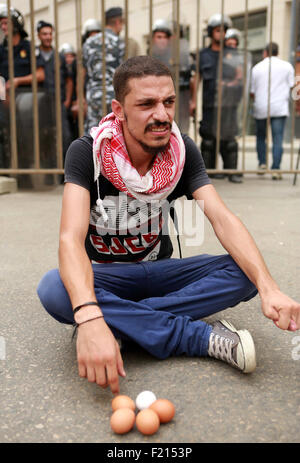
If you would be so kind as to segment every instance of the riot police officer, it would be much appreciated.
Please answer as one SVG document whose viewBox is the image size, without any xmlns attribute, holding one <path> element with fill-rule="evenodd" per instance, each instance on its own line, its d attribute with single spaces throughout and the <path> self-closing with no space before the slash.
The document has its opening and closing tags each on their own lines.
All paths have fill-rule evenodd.
<svg viewBox="0 0 300 463">
<path fill-rule="evenodd" d="M 73 63 L 76 58 L 76 53 L 74 47 L 69 43 L 63 43 L 59 49 L 59 52 L 64 56 L 69 73 L 71 71 L 71 67 Z"/>
<path fill-rule="evenodd" d="M 172 53 L 171 45 L 172 29 L 171 23 L 167 20 L 159 19 L 154 23 L 152 31 L 152 56 L 157 59 L 163 62 L 165 65 L 169 66 L 171 65 Z"/>
<path fill-rule="evenodd" d="M 5 6 L 0 9 L 0 26 L 4 36 L 4 40 L 2 45 L 0 45 L 0 76 L 5 80 L 6 94 L 6 101 L 0 101 L 0 153 L 2 150 L 2 156 L 0 156 L 0 164 L 4 167 L 8 167 L 10 163 L 9 156 L 9 147 L 10 143 L 9 134 L 9 99 L 10 89 L 13 85 L 15 90 L 16 106 L 17 141 L 19 161 L 19 167 L 30 167 L 33 161 L 33 132 L 32 99 L 31 83 L 33 77 L 31 71 L 31 54 L 30 43 L 26 38 L 28 35 L 24 28 L 24 19 L 21 13 L 15 8 L 10 8 L 10 14 Z M 11 20 L 13 37 L 12 36 L 13 48 L 14 70 L 14 77 L 12 81 L 9 78 L 8 39 L 8 21 Z M 37 58 L 36 63 L 36 76 L 38 83 L 43 82 L 45 75 L 43 62 Z M 20 181 L 25 186 L 30 183 L 28 177 L 24 176 Z"/>
<path fill-rule="evenodd" d="M 234 28 L 230 28 L 226 31 L 225 38 L 225 46 L 228 47 L 232 48 L 237 49 L 239 45 L 241 35 L 239 30 Z"/>
<path fill-rule="evenodd" d="M 37 23 L 37 32 L 40 43 L 36 48 L 36 56 L 44 62 L 45 72 L 45 79 L 43 85 L 45 96 L 44 96 L 48 109 L 47 114 L 40 114 L 40 124 L 42 128 L 41 135 L 41 160 L 44 167 L 54 167 L 56 164 L 56 116 L 55 95 L 56 91 L 55 82 L 55 51 L 52 45 L 53 37 L 53 28 L 52 24 L 42 20 Z M 64 157 L 71 141 L 71 136 L 67 112 L 71 105 L 73 89 L 73 82 L 68 73 L 65 59 L 63 55 L 59 55 L 61 111 L 62 132 L 63 144 L 63 155 Z"/>
<path fill-rule="evenodd" d="M 71 132 L 71 136 L 72 140 L 76 139 L 79 135 L 78 128 L 78 109 L 73 106 L 76 104 L 77 97 L 77 93 L 76 89 L 77 85 L 77 66 L 76 53 L 74 47 L 68 43 L 63 43 L 60 48 L 59 51 L 65 58 L 68 76 L 72 79 L 73 85 L 73 91 L 71 101 L 71 105 L 68 109 L 68 119 Z"/>
<path fill-rule="evenodd" d="M 89 133 L 91 128 L 98 125 L 99 121 L 108 113 L 111 112 L 111 102 L 114 97 L 114 92 L 112 83 L 115 70 L 120 65 L 124 58 L 125 52 L 125 42 L 119 37 L 124 24 L 122 7 L 113 7 L 106 11 L 105 16 L 106 25 L 105 32 L 106 74 L 105 73 L 106 87 L 106 113 L 102 106 L 103 82 L 103 78 L 102 74 L 103 70 L 102 61 L 103 63 L 102 48 L 103 34 L 100 32 L 88 38 L 83 45 L 83 63 L 86 81 L 86 91 L 87 113 L 85 121 L 85 133 Z"/>
<path fill-rule="evenodd" d="M 199 131 L 202 138 L 201 147 L 202 156 L 207 169 L 214 169 L 216 160 L 216 148 L 217 118 L 218 110 L 217 103 L 219 59 L 221 44 L 222 14 L 215 14 L 209 20 L 207 30 L 208 35 L 211 39 L 211 43 L 209 47 L 202 49 L 199 56 L 199 67 L 200 77 L 203 81 L 202 118 Z M 242 75 L 240 67 L 236 60 L 232 59 L 232 53 L 230 48 L 224 47 L 223 53 L 222 94 L 221 122 L 220 131 L 220 153 L 222 157 L 224 169 L 236 169 L 238 157 L 238 145 L 235 137 L 238 133 L 237 118 L 237 107 L 242 95 Z M 223 25 L 224 39 L 226 31 L 231 27 L 231 19 L 225 15 L 223 17 Z M 197 90 L 194 80 L 193 95 L 190 108 L 192 114 L 195 108 Z M 241 183 L 242 179 L 240 175 L 230 174 L 228 177 L 230 182 L 237 183 Z M 221 179 L 221 174 L 217 176 Z"/>
<path fill-rule="evenodd" d="M 21 13 L 12 7 L 9 16 L 7 10 L 8 9 L 0 11 L 0 25 L 5 37 L 3 43 L 0 47 L 0 75 L 3 76 L 6 82 L 6 89 L 8 90 L 13 84 L 15 88 L 20 86 L 29 87 L 32 82 L 30 54 L 30 43 L 26 38 L 28 35 L 24 28 L 24 19 Z M 14 67 L 14 79 L 11 83 L 9 79 L 8 62 L 8 19 L 10 15 L 13 27 L 13 45 Z M 41 60 L 37 60 L 37 70 L 36 75 L 38 83 L 44 81 L 44 75 L 43 64 Z"/>
<path fill-rule="evenodd" d="M 178 124 L 180 129 L 184 134 L 189 132 L 190 115 L 189 110 L 190 90 L 191 66 L 189 54 L 189 47 L 188 42 L 184 36 L 183 26 L 180 24 L 180 32 L 179 47 L 180 51 L 179 66 L 179 119 Z M 162 62 L 169 67 L 175 79 L 175 59 L 174 61 L 175 53 L 174 48 L 175 44 L 172 37 L 172 24 L 168 21 L 163 19 L 159 19 L 153 24 L 152 35 L 152 56 Z"/>
</svg>

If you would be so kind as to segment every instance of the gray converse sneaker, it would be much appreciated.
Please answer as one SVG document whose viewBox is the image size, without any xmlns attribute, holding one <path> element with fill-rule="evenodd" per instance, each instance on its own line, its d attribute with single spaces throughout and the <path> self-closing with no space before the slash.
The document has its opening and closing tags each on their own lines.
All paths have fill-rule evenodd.
<svg viewBox="0 0 300 463">
<path fill-rule="evenodd" d="M 254 371 L 256 364 L 255 346 L 251 334 L 246 330 L 238 330 L 229 322 L 225 320 L 221 320 L 215 322 L 212 326 L 212 331 L 209 340 L 208 356 L 223 360 L 244 372 L 247 373 Z"/>
</svg>

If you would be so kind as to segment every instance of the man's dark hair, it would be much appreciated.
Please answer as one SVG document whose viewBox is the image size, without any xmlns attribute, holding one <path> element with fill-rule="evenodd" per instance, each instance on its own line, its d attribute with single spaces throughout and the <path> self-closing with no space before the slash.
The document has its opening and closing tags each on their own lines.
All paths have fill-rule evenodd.
<svg viewBox="0 0 300 463">
<path fill-rule="evenodd" d="M 274 42 L 271 42 L 266 46 L 265 50 L 268 56 L 270 56 L 270 50 L 271 52 L 271 56 L 277 56 L 279 52 L 279 48 L 278 44 Z"/>
<path fill-rule="evenodd" d="M 53 31 L 53 25 L 51 23 L 41 20 L 37 23 L 37 32 L 40 32 L 41 29 L 45 27 L 50 27 Z"/>
<path fill-rule="evenodd" d="M 130 92 L 128 84 L 129 80 L 133 78 L 142 78 L 148 76 L 169 76 L 173 79 L 171 72 L 167 66 L 166 66 L 158 60 L 149 56 L 136 56 L 129 59 L 120 65 L 116 70 L 114 75 L 113 82 L 114 90 L 116 99 L 123 104 L 125 96 Z"/>
<path fill-rule="evenodd" d="M 115 23 L 117 18 L 118 19 L 122 19 L 123 15 L 123 9 L 120 7 L 114 7 L 112 8 L 111 8 L 105 12 L 105 24 L 108 25 L 113 26 Z"/>
</svg>

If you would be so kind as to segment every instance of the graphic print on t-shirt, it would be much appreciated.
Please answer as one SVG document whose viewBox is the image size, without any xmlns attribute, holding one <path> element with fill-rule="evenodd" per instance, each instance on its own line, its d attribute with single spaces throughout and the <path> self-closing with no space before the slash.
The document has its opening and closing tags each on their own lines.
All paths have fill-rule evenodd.
<svg viewBox="0 0 300 463">
<path fill-rule="evenodd" d="M 99 256 L 98 262 L 111 262 L 147 260 L 156 260 L 160 250 L 161 244 L 162 233 L 164 222 L 162 209 L 164 205 L 162 201 L 152 201 L 148 203 L 130 197 L 125 194 L 121 193 L 116 196 L 111 195 L 104 198 L 103 203 L 104 208 L 107 214 L 108 220 L 105 222 L 96 205 L 91 208 L 90 219 L 89 239 L 92 246 L 97 252 Z"/>
</svg>

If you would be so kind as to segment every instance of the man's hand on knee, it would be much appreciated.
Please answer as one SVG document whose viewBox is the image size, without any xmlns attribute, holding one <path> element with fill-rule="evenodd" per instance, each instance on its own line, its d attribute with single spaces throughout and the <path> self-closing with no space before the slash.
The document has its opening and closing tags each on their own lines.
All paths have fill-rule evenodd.
<svg viewBox="0 0 300 463">
<path fill-rule="evenodd" d="M 125 373 L 118 343 L 107 325 L 103 319 L 95 319 L 78 327 L 77 348 L 78 369 L 80 377 L 86 377 L 91 382 L 95 382 L 100 386 L 105 388 L 109 386 L 114 394 L 119 393 L 119 375 L 125 377 Z"/>
</svg>

